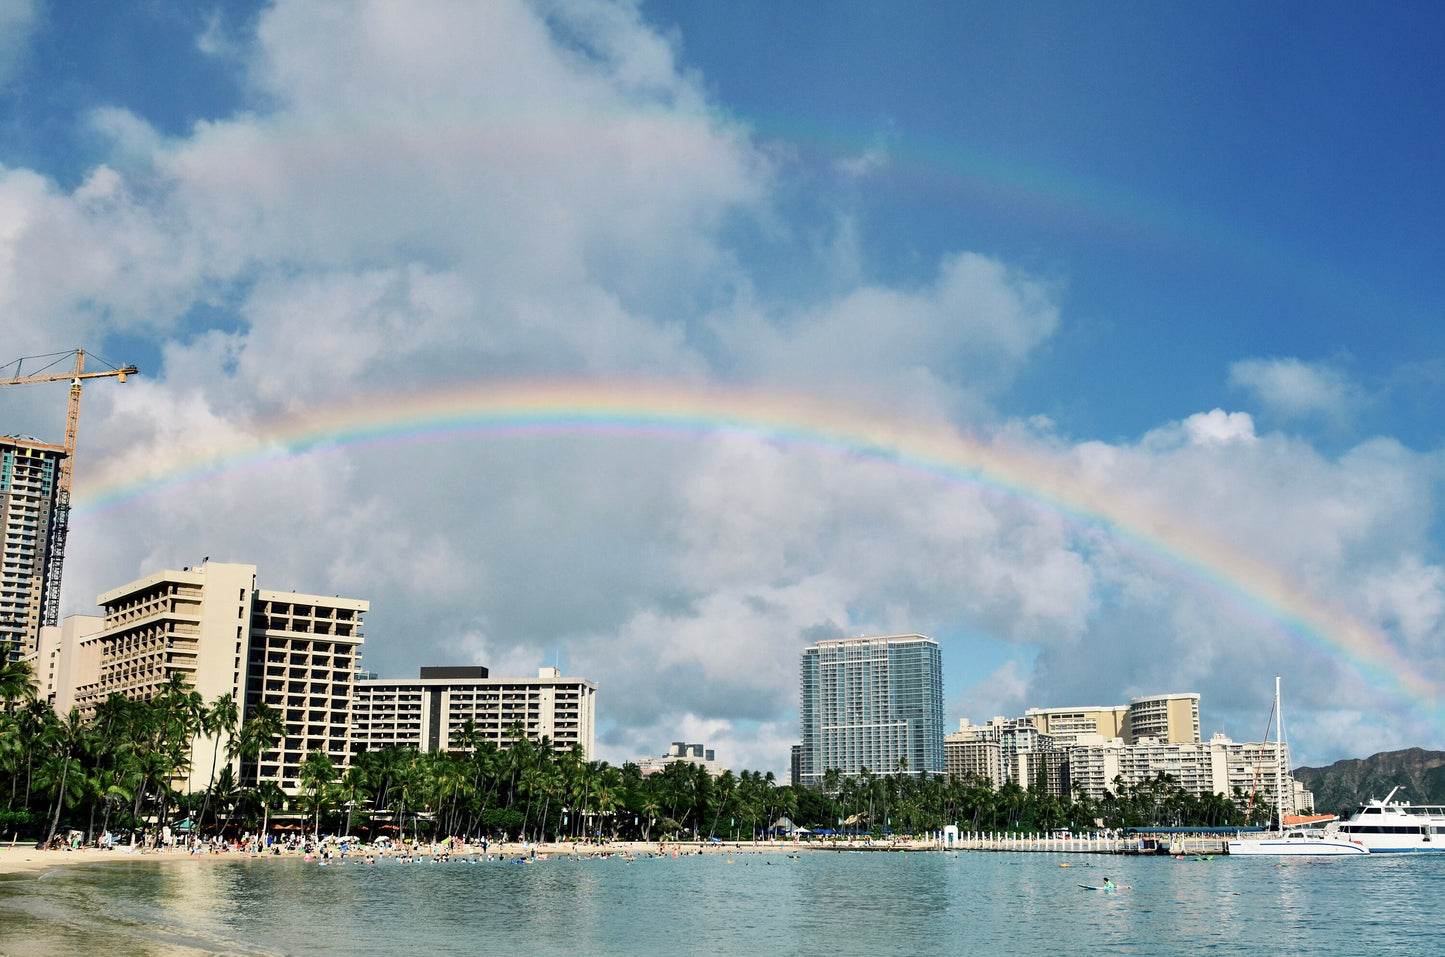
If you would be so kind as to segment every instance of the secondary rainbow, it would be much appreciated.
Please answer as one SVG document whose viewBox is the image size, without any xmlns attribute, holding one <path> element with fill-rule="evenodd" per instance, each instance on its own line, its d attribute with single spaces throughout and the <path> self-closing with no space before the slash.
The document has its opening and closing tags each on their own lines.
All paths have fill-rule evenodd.
<svg viewBox="0 0 1445 957">
<path fill-rule="evenodd" d="M 529 382 L 384 396 L 257 425 L 245 434 L 201 451 L 152 456 L 141 469 L 129 462 L 87 470 L 76 490 L 76 518 L 122 508 L 168 489 L 302 455 L 392 442 L 555 433 L 624 433 L 672 436 L 741 435 L 782 445 L 877 462 L 958 483 L 985 488 L 1088 525 L 1164 561 L 1180 573 L 1266 614 L 1299 638 L 1341 658 L 1386 693 L 1402 698 L 1437 722 L 1440 689 L 1403 658 L 1377 628 L 1309 594 L 1276 568 L 1211 536 L 1187 521 L 1149 508 L 1076 475 L 1068 460 L 972 437 L 942 425 L 883 418 L 799 396 L 753 389 L 742 391 L 659 383 Z"/>
</svg>

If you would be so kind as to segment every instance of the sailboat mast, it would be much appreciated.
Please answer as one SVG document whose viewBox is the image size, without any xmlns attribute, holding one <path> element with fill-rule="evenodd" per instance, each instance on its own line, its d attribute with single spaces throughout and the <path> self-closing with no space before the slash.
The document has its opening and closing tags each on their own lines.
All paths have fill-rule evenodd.
<svg viewBox="0 0 1445 957">
<path fill-rule="evenodd" d="M 1284 831 L 1284 819 L 1283 782 L 1282 764 L 1284 760 L 1283 753 L 1283 719 L 1281 707 L 1281 681 L 1280 676 L 1276 676 L 1275 710 L 1276 714 L 1276 791 L 1278 826 L 1282 835 Z"/>
</svg>

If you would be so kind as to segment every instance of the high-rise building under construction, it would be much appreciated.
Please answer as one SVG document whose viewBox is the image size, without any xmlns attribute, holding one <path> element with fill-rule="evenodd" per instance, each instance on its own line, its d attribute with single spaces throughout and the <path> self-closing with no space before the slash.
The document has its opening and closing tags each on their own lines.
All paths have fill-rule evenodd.
<svg viewBox="0 0 1445 957">
<path fill-rule="evenodd" d="M 7 659 L 18 659 L 35 652 L 44 615 L 47 589 L 52 587 L 50 568 L 60 466 L 66 455 L 64 448 L 24 437 L 0 436 L 0 631 L 0 655 Z"/>
</svg>

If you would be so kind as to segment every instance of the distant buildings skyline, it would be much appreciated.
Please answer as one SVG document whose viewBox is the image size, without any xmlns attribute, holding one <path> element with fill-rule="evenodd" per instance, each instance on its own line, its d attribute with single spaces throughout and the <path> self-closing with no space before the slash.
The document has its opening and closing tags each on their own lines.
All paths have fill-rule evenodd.
<svg viewBox="0 0 1445 957">
<path fill-rule="evenodd" d="M 589 762 L 595 756 L 597 684 L 544 666 L 535 677 L 493 678 L 483 666 L 423 667 L 417 679 L 382 679 L 362 671 L 363 621 L 369 601 L 258 588 L 256 565 L 206 562 L 192 568 L 161 571 L 101 593 L 102 616 L 73 616 L 40 630 L 32 660 L 37 692 L 63 714 L 74 706 L 89 714 L 110 694 L 149 699 L 177 674 L 208 703 L 233 694 L 244 721 L 262 701 L 280 712 L 284 732 L 272 750 L 230 760 L 242 783 L 273 781 L 294 794 L 305 755 L 321 750 L 342 770 L 361 752 L 399 746 L 425 751 L 465 749 L 489 741 L 505 748 L 517 727 L 532 741 L 547 739 L 558 752 L 577 748 Z M 800 744 L 792 749 L 792 782 L 821 788 L 829 771 L 985 776 L 997 787 L 1009 782 L 1062 795 L 1082 793 L 1096 799 L 1116 788 L 1168 773 L 1187 791 L 1230 794 L 1271 776 L 1278 761 L 1290 781 L 1289 812 L 1313 805 L 1289 774 L 1288 751 L 1269 743 L 1237 743 L 1220 734 L 1201 742 L 1198 693 L 1174 693 L 1133 698 L 1127 705 L 1028 708 L 1020 718 L 998 718 L 944 733 L 941 649 L 932 638 L 911 634 L 821 640 L 804 649 L 800 661 Z M 664 756 L 635 761 L 644 771 L 683 761 L 700 764 L 715 776 L 726 769 L 709 748 L 679 741 Z M 230 737 L 224 732 L 193 741 L 191 786 Z"/>
<path fill-rule="evenodd" d="M 1026 790 L 1040 789 L 1063 797 L 1081 793 L 1097 802 L 1121 786 L 1132 787 L 1167 773 L 1183 790 L 1200 795 L 1215 793 L 1231 796 L 1236 788 L 1246 794 L 1259 788 L 1260 781 L 1272 781 L 1277 763 L 1287 780 L 1285 812 L 1294 813 L 1313 807 L 1313 796 L 1295 782 L 1289 766 L 1289 746 L 1279 748 L 1272 742 L 1237 743 L 1221 733 L 1201 742 L 1198 693 L 1176 693 L 1133 698 L 1126 706 L 1029 708 L 1021 718 L 996 717 L 979 726 L 961 718 L 959 728 L 945 736 L 947 774 L 961 777 L 971 774 L 990 779 L 996 789 L 1011 781 Z"/>
<path fill-rule="evenodd" d="M 715 758 L 715 751 L 703 744 L 675 741 L 670 746 L 666 754 L 657 757 L 649 756 L 632 761 L 644 775 L 663 772 L 672 764 L 689 764 L 702 767 L 713 777 L 718 777 L 729 769 Z"/>
</svg>

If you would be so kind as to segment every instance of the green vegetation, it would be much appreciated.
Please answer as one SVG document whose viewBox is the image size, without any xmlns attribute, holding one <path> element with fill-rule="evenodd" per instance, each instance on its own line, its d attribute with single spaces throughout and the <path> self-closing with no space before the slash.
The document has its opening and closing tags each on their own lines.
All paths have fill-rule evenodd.
<svg viewBox="0 0 1445 957">
<path fill-rule="evenodd" d="M 200 793 L 178 793 L 171 785 L 190 774 L 191 744 L 197 734 L 234 730 L 226 753 L 251 765 L 274 746 L 283 729 L 278 712 L 260 705 L 237 727 L 236 704 L 228 695 L 208 705 L 178 678 L 149 701 L 131 702 L 116 694 L 102 704 L 89 722 L 73 711 L 64 719 L 29 696 L 29 683 L 11 681 L 14 665 L 0 669 L 0 789 L 0 832 L 35 839 L 52 837 L 68 827 L 84 831 L 89 841 L 102 832 L 151 831 L 189 819 L 203 835 L 268 829 L 279 818 L 312 832 L 414 835 L 655 840 L 665 838 L 744 840 L 765 832 L 783 817 L 814 832 L 921 833 L 955 824 L 965 831 L 1090 832 L 1098 826 L 1230 826 L 1244 824 L 1243 797 L 1189 795 L 1165 775 L 1129 788 L 1120 781 L 1104 801 L 1053 796 L 1009 782 L 996 792 L 987 780 L 884 774 L 827 772 L 823 791 L 777 784 L 772 773 L 728 772 L 713 780 L 700 766 L 679 762 L 646 777 L 632 764 L 616 767 L 527 738 L 519 725 L 510 729 L 503 749 L 469 725 L 459 730 L 460 751 L 425 753 L 396 748 L 360 754 L 343 774 L 323 752 L 311 751 L 298 770 L 299 793 L 289 798 L 272 782 L 240 781 L 214 748 L 206 758 L 209 785 Z M 1262 823 L 1272 811 L 1266 804 L 1256 802 L 1249 817 Z"/>
</svg>

